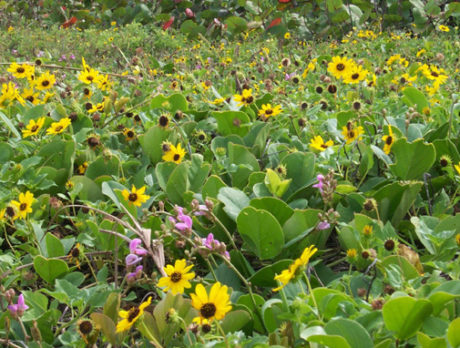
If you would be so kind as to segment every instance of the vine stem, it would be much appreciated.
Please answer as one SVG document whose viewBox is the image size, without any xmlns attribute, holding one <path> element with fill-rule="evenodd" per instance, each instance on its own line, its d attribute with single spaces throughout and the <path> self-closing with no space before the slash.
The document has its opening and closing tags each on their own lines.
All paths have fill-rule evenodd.
<svg viewBox="0 0 460 348">
<path fill-rule="evenodd" d="M 314 305 L 317 311 L 317 315 L 320 320 L 322 320 L 322 319 L 318 305 L 311 286 L 310 281 L 306 274 L 304 272 L 303 274 L 304 278 L 306 282 L 309 294 L 311 297 Z"/>
<path fill-rule="evenodd" d="M 210 211 L 210 215 L 211 215 L 213 221 L 214 221 L 223 229 L 229 240 L 235 250 L 239 250 L 238 249 L 233 239 L 233 237 L 225 226 L 220 220 L 217 216 L 215 216 L 213 212 Z"/>
</svg>

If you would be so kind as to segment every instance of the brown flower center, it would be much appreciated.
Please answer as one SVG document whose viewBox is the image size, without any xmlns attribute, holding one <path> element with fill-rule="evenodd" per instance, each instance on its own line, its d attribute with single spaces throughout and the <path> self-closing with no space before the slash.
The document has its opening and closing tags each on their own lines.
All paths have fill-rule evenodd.
<svg viewBox="0 0 460 348">
<path fill-rule="evenodd" d="M 9 206 L 6 209 L 6 213 L 10 218 L 11 216 L 11 218 L 15 216 L 15 212 L 13 207 Z"/>
<path fill-rule="evenodd" d="M 207 319 L 208 319 L 214 316 L 216 312 L 216 306 L 212 303 L 206 303 L 201 307 L 200 312 L 201 316 Z"/>
<path fill-rule="evenodd" d="M 82 334 L 87 335 L 92 332 L 93 327 L 92 323 L 88 320 L 84 320 L 86 321 L 82 321 L 79 325 L 79 329 Z"/>
<path fill-rule="evenodd" d="M 44 82 L 43 80 L 41 84 L 43 87 L 47 87 L 50 83 L 51 82 L 47 80 L 44 80 Z"/>
<path fill-rule="evenodd" d="M 88 77 L 87 75 L 87 80 L 91 82 L 92 81 L 94 80 L 94 77 L 90 75 Z"/>
<path fill-rule="evenodd" d="M 18 67 L 20 68 L 17 68 L 17 73 L 24 73 L 25 71 L 26 70 L 22 67 Z"/>
<path fill-rule="evenodd" d="M 273 114 L 273 110 L 271 109 L 267 109 L 266 111 L 265 109 L 265 114 L 268 115 L 269 115 Z"/>
<path fill-rule="evenodd" d="M 132 131 L 128 131 L 127 134 L 128 139 L 129 138 L 133 138 L 134 136 L 134 132 Z"/>
<path fill-rule="evenodd" d="M 180 155 L 179 154 L 175 154 L 173 157 L 174 162 L 175 161 L 179 161 L 180 157 Z"/>
<path fill-rule="evenodd" d="M 437 72 L 433 71 L 432 73 L 431 71 L 431 75 L 434 77 L 439 77 L 439 74 Z"/>
<path fill-rule="evenodd" d="M 355 134 L 353 130 L 350 130 L 348 133 L 348 137 L 350 138 L 354 138 L 355 136 Z"/>
<path fill-rule="evenodd" d="M 28 203 L 21 203 L 19 207 L 20 210 L 22 211 L 26 210 L 28 205 L 26 204 Z"/>
<path fill-rule="evenodd" d="M 64 127 L 60 125 L 56 127 L 55 130 L 56 132 L 60 132 L 63 128 Z"/>
<path fill-rule="evenodd" d="M 175 283 L 179 282 L 182 278 L 182 274 L 179 272 L 175 272 L 173 273 L 172 273 L 170 277 L 171 281 Z"/>
<path fill-rule="evenodd" d="M 354 74 L 350 77 L 354 80 L 358 79 L 360 75 L 357 73 Z"/>
<path fill-rule="evenodd" d="M 340 71 L 343 71 L 345 69 L 345 65 L 343 63 L 339 63 L 338 65 L 337 63 L 336 69 Z"/>
<path fill-rule="evenodd" d="M 388 145 L 391 145 L 393 142 L 393 140 L 392 136 L 387 136 L 385 143 Z"/>
<path fill-rule="evenodd" d="M 39 126 L 38 125 L 34 125 L 31 129 L 30 131 L 32 132 L 36 132 L 38 130 Z"/>
<path fill-rule="evenodd" d="M 138 199 L 138 195 L 135 193 L 130 193 L 128 197 L 129 201 L 134 202 Z"/>
<path fill-rule="evenodd" d="M 26 100 L 30 101 L 32 104 L 34 100 L 34 96 L 31 95 L 31 96 L 26 97 Z"/>
<path fill-rule="evenodd" d="M 128 319 L 127 317 L 128 322 L 132 322 L 137 316 L 140 312 L 140 309 L 138 307 L 134 307 L 130 309 L 128 315 Z"/>
</svg>

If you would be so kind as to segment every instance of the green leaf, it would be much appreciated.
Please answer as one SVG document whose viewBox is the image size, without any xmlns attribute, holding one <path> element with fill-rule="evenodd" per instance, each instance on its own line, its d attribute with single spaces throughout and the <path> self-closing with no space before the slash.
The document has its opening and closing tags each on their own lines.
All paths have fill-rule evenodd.
<svg viewBox="0 0 460 348">
<path fill-rule="evenodd" d="M 293 179 L 287 191 L 284 196 L 290 197 L 293 194 L 299 190 L 306 187 L 314 182 L 315 182 L 315 155 L 312 153 L 295 152 L 295 153 L 290 154 L 283 158 L 282 163 L 286 168 L 287 172 L 286 179 Z"/>
<path fill-rule="evenodd" d="M 17 130 L 11 121 L 5 114 L 0 111 L 0 118 L 6 126 L 16 137 L 16 138 L 21 139 L 21 135 Z"/>
<path fill-rule="evenodd" d="M 200 192 L 207 177 L 211 168 L 211 164 L 207 163 L 203 163 L 203 156 L 199 154 L 192 154 L 191 159 L 191 164 L 188 171 L 188 177 L 190 184 L 190 190 L 194 192 Z"/>
<path fill-rule="evenodd" d="M 108 297 L 103 307 L 104 316 L 105 315 L 115 322 L 118 320 L 118 312 L 120 307 L 121 297 L 120 293 L 112 292 Z"/>
<path fill-rule="evenodd" d="M 401 340 L 405 340 L 415 335 L 425 319 L 433 312 L 433 306 L 429 301 L 424 299 L 417 299 L 407 296 L 389 299 L 384 305 L 382 311 L 384 322 L 388 330 L 394 331 L 397 338 Z"/>
<path fill-rule="evenodd" d="M 231 173 L 233 186 L 243 188 L 247 185 L 248 179 L 251 173 L 255 171 L 259 170 L 259 163 L 253 154 L 244 146 L 236 144 L 230 143 L 228 145 L 228 158 L 230 163 L 238 166 L 235 172 Z"/>
<path fill-rule="evenodd" d="M 446 304 L 452 300 L 460 298 L 460 280 L 452 280 L 447 282 L 446 282 L 437 287 L 432 291 L 428 297 L 428 300 L 432 303 L 433 307 L 433 314 L 437 315 L 444 309 Z"/>
<path fill-rule="evenodd" d="M 266 266 L 260 269 L 253 275 L 248 280 L 254 285 L 264 287 L 276 287 L 277 283 L 274 279 L 275 275 L 280 274 L 283 270 L 287 269 L 292 262 L 291 260 L 282 260 Z"/>
<path fill-rule="evenodd" d="M 99 186 L 95 182 L 88 178 L 84 176 L 73 176 L 70 180 L 74 185 L 74 187 L 81 185 L 78 195 L 82 200 L 87 200 L 93 202 L 103 199 L 103 195 L 101 190 Z"/>
<path fill-rule="evenodd" d="M 221 324 L 222 328 L 223 329 L 225 333 L 229 333 L 234 332 L 239 330 L 251 320 L 251 316 L 247 311 L 243 310 L 234 310 L 226 315 Z"/>
<path fill-rule="evenodd" d="M 256 209 L 252 207 L 245 207 L 239 214 L 237 218 L 237 225 L 239 233 L 252 251 L 261 259 L 272 259 L 280 253 L 284 244 L 284 237 L 283 232 L 279 223 L 272 214 L 267 211 Z"/>
<path fill-rule="evenodd" d="M 48 232 L 45 236 L 45 240 L 46 248 L 48 253 L 47 257 L 57 257 L 65 255 L 64 248 L 64 247 L 59 239 L 59 238 Z"/>
<path fill-rule="evenodd" d="M 250 205 L 257 209 L 261 209 L 265 210 L 269 212 L 277 219 L 279 223 L 283 226 L 286 221 L 291 217 L 294 212 L 294 210 L 282 200 L 272 197 L 263 197 L 261 198 L 255 198 L 250 201 Z"/>
<path fill-rule="evenodd" d="M 232 220 L 236 221 L 239 214 L 241 210 L 248 206 L 250 201 L 246 194 L 240 190 L 233 188 L 228 187 L 224 187 L 219 190 L 217 197 L 225 206 L 223 209 Z"/>
<path fill-rule="evenodd" d="M 116 346 L 117 344 L 116 327 L 113 321 L 109 317 L 102 313 L 92 313 L 90 316 L 91 318 L 98 327 L 100 327 L 104 335 L 113 346 Z"/>
<path fill-rule="evenodd" d="M 383 222 L 389 221 L 389 219 L 394 226 L 398 226 L 415 200 L 423 185 L 421 182 L 395 182 L 387 185 L 379 189 L 373 196 L 378 204 L 379 215 Z"/>
<path fill-rule="evenodd" d="M 217 129 L 219 133 L 225 136 L 228 135 L 235 134 L 243 137 L 248 133 L 249 129 L 250 118 L 245 112 L 239 111 L 224 111 L 222 112 L 213 112 L 212 115 L 217 121 Z"/>
<path fill-rule="evenodd" d="M 211 175 L 203 186 L 202 191 L 203 198 L 211 197 L 212 198 L 217 198 L 220 189 L 227 186 L 222 180 L 221 178 L 215 175 Z"/>
<path fill-rule="evenodd" d="M 153 164 L 155 164 L 160 161 L 163 155 L 162 146 L 162 142 L 167 140 L 171 130 L 162 128 L 159 126 L 155 125 L 148 130 L 145 134 L 139 136 L 138 138 L 144 153 L 148 156 Z"/>
<path fill-rule="evenodd" d="M 39 255 L 36 255 L 33 261 L 34 268 L 37 274 L 43 279 L 49 283 L 52 284 L 55 279 L 69 272 L 69 269 L 66 263 L 62 260 L 50 259 L 45 258 Z"/>
<path fill-rule="evenodd" d="M 246 20 L 240 17 L 234 16 L 230 16 L 225 20 L 225 24 L 226 24 L 229 31 L 233 34 L 237 34 L 243 32 L 247 30 L 247 24 Z"/>
<path fill-rule="evenodd" d="M 104 156 L 100 156 L 94 161 L 90 162 L 86 171 L 85 176 L 93 180 L 100 176 L 105 175 L 113 176 L 118 177 L 119 173 L 120 162 L 116 156 L 112 156 L 111 158 L 105 158 Z"/>
<path fill-rule="evenodd" d="M 409 86 L 403 89 L 402 93 L 404 96 L 401 100 L 409 106 L 413 106 L 416 105 L 416 108 L 419 113 L 423 113 L 422 112 L 425 107 L 429 107 L 429 103 L 427 99 L 424 94 L 417 89 Z"/>
<path fill-rule="evenodd" d="M 390 165 L 390 170 L 398 177 L 403 180 L 412 180 L 421 178 L 424 173 L 429 171 L 436 159 L 436 152 L 433 144 L 425 144 L 423 139 L 419 139 L 409 144 L 405 139 L 398 139 L 393 145 L 391 150 L 396 159 L 396 163 Z"/>
<path fill-rule="evenodd" d="M 183 205 L 184 202 L 183 197 L 185 192 L 189 190 L 188 169 L 188 163 L 185 162 L 178 165 L 172 172 L 168 180 L 166 187 L 166 191 L 167 195 L 171 202 L 176 204 Z"/>
<path fill-rule="evenodd" d="M 452 347 L 460 347 L 460 318 L 457 318 L 451 322 L 448 328 L 447 333 L 447 338 L 449 342 Z"/>
<path fill-rule="evenodd" d="M 328 335 L 336 335 L 344 337 L 347 341 L 350 346 L 354 348 L 366 348 L 373 347 L 373 342 L 369 334 L 364 327 L 355 321 L 349 319 L 342 318 L 336 319 L 330 321 L 326 324 L 325 329 Z"/>
<path fill-rule="evenodd" d="M 13 150 L 11 146 L 5 142 L 1 142 L 3 143 L 0 143 L 0 163 L 2 163 L 2 164 L 6 162 L 10 159 L 13 154 Z"/>
<path fill-rule="evenodd" d="M 271 169 L 267 169 L 267 171 L 264 182 L 267 187 L 271 193 L 277 197 L 280 197 L 284 195 L 284 194 L 287 190 L 292 180 L 293 179 L 289 179 L 281 180 L 279 176 L 275 171 Z"/>
<path fill-rule="evenodd" d="M 324 246 L 329 234 L 324 231 L 320 231 L 320 233 L 312 233 L 312 228 L 316 226 L 319 220 L 318 214 L 321 210 L 312 209 L 300 210 L 296 209 L 289 219 L 284 223 L 283 228 L 286 243 L 288 243 L 295 239 L 297 239 L 301 236 L 303 236 L 303 240 L 298 240 L 293 246 L 289 248 L 289 255 L 296 255 L 301 253 L 304 248 L 314 243 L 320 249 Z"/>
<path fill-rule="evenodd" d="M 422 348 L 447 348 L 447 346 L 445 338 L 441 337 L 435 338 L 430 338 L 429 336 L 422 332 L 418 332 L 417 335 L 417 340 L 421 347 Z"/>
</svg>

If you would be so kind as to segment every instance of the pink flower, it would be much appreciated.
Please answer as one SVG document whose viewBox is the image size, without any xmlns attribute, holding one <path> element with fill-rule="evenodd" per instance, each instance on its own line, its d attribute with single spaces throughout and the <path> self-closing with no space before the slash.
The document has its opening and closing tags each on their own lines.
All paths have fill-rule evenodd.
<svg viewBox="0 0 460 348">
<path fill-rule="evenodd" d="M 198 207 L 198 211 L 197 211 L 193 214 L 196 216 L 202 216 L 206 214 L 206 213 L 210 211 L 209 210 L 206 205 L 201 205 L 201 203 Z"/>
<path fill-rule="evenodd" d="M 129 266 L 135 265 L 135 264 L 139 263 L 142 259 L 142 258 L 134 254 L 129 254 L 125 259 L 126 265 Z"/>
<path fill-rule="evenodd" d="M 321 221 L 317 226 L 317 229 L 320 230 L 325 230 L 329 228 L 330 228 L 330 226 L 329 222 L 325 221 Z"/>
<path fill-rule="evenodd" d="M 137 279 L 142 275 L 143 267 L 144 266 L 141 265 L 137 266 L 134 272 L 131 272 L 127 274 L 127 278 L 128 282 L 131 282 Z"/>
<path fill-rule="evenodd" d="M 317 177 L 318 183 L 312 186 L 315 188 L 318 188 L 321 194 L 322 192 L 323 194 L 324 179 L 325 179 L 323 175 L 321 174 L 317 175 Z"/>
<path fill-rule="evenodd" d="M 189 18 L 193 18 L 195 16 L 193 12 L 190 8 L 186 8 L 185 11 L 186 16 Z"/>
<path fill-rule="evenodd" d="M 30 307 L 26 305 L 25 302 L 23 294 L 20 294 L 18 298 L 18 300 L 17 304 L 12 304 L 8 306 L 8 308 L 12 316 L 16 317 L 20 317 L 23 315 L 24 311 L 28 309 Z"/>
<path fill-rule="evenodd" d="M 147 250 L 141 247 L 137 247 L 143 242 L 138 238 L 136 238 L 132 240 L 131 241 L 129 244 L 130 253 L 142 256 L 147 254 Z"/>
</svg>

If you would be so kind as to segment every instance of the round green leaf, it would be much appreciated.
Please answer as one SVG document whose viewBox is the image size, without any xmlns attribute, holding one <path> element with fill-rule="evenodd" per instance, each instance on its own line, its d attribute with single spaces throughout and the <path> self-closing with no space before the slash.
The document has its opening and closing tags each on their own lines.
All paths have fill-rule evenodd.
<svg viewBox="0 0 460 348">
<path fill-rule="evenodd" d="M 452 347 L 460 347 L 460 318 L 457 318 L 451 322 L 448 328 L 447 333 L 447 338 L 449 342 Z"/>
<path fill-rule="evenodd" d="M 49 283 L 53 283 L 55 279 L 64 274 L 68 273 L 69 269 L 65 261 L 54 259 L 47 259 L 40 255 L 38 255 L 34 258 L 33 265 L 34 263 L 34 268 L 37 274 L 43 279 Z"/>
<path fill-rule="evenodd" d="M 339 318 L 341 319 L 331 320 L 325 327 L 325 331 L 330 335 L 336 335 L 344 337 L 352 348 L 366 348 L 373 347 L 373 342 L 368 332 L 364 328 L 364 327 L 355 321 L 349 319 Z"/>
</svg>

